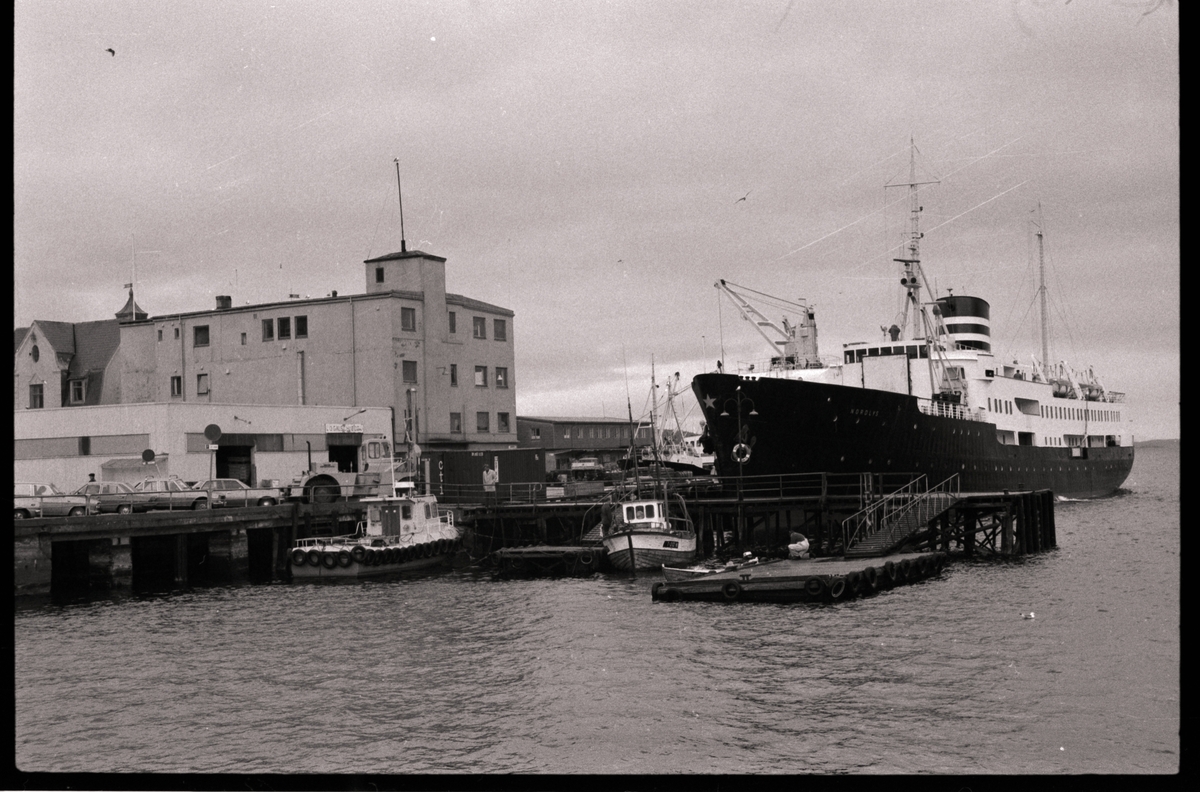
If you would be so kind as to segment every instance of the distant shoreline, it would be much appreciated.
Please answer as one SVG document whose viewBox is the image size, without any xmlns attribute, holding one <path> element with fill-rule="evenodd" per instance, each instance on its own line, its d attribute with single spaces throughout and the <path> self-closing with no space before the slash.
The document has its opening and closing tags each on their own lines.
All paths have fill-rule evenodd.
<svg viewBox="0 0 1200 792">
<path fill-rule="evenodd" d="M 1177 447 L 1180 443 L 1180 439 L 1176 438 L 1174 439 L 1157 439 L 1142 441 L 1135 441 L 1134 446 L 1136 448 L 1169 447 L 1173 446 Z"/>
</svg>

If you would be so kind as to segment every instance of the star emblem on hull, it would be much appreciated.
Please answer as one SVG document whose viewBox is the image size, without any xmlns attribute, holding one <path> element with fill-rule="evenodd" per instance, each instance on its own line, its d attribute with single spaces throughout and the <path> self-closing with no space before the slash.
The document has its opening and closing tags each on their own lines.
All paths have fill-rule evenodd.
<svg viewBox="0 0 1200 792">
<path fill-rule="evenodd" d="M 703 399 L 706 409 L 714 408 L 715 403 L 715 397 L 707 396 Z"/>
</svg>

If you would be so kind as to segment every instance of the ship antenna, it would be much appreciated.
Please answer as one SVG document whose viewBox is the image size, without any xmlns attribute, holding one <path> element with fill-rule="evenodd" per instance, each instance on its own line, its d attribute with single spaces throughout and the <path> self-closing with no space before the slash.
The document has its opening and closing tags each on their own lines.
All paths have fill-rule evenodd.
<svg viewBox="0 0 1200 792">
<path fill-rule="evenodd" d="M 919 217 L 923 208 L 919 205 L 918 186 L 940 183 L 936 180 L 924 182 L 917 182 L 915 158 L 916 151 L 915 142 L 910 135 L 910 162 L 909 179 L 907 183 L 888 184 L 884 187 L 908 186 L 909 190 L 910 204 L 910 226 L 906 257 L 893 260 L 904 265 L 904 273 L 902 284 L 906 290 L 906 299 L 901 321 L 901 338 L 907 337 L 910 310 L 912 308 L 915 332 L 921 332 L 921 323 L 916 319 L 921 309 L 920 290 L 924 275 L 920 266 L 919 242 L 923 235 L 919 230 Z"/>
<path fill-rule="evenodd" d="M 399 162 L 398 158 L 394 158 L 394 162 L 396 167 L 397 182 L 399 201 L 400 215 L 401 231 L 402 235 L 401 244 L 401 253 L 406 252 L 406 245 L 404 229 L 403 213 L 402 194 L 399 167 Z"/>
<path fill-rule="evenodd" d="M 1048 330 L 1047 295 L 1045 279 L 1043 227 L 1041 205 L 1039 200 L 1037 208 L 1038 218 L 1036 235 L 1038 244 L 1039 266 L 1039 284 L 1041 323 L 1041 338 L 1043 370 L 1047 370 L 1050 365 L 1048 347 Z"/>
</svg>

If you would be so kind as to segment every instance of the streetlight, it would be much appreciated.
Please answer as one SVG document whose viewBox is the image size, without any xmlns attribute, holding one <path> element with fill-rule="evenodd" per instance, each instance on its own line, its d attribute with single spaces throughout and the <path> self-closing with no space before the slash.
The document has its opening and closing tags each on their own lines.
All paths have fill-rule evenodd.
<svg viewBox="0 0 1200 792">
<path fill-rule="evenodd" d="M 747 445 L 745 436 L 749 428 L 748 424 L 743 424 L 743 408 L 748 404 L 749 410 L 745 412 L 746 418 L 759 416 L 753 399 L 745 396 L 740 385 L 735 390 L 735 398 L 731 397 L 724 400 L 719 417 L 730 417 L 728 410 L 729 404 L 735 404 L 737 427 L 736 442 L 731 450 L 732 459 L 738 464 L 737 493 L 738 500 L 737 527 L 737 534 L 736 538 L 739 552 L 742 545 L 742 534 L 744 530 L 744 495 L 743 480 L 744 464 L 750 459 L 752 441 Z"/>
</svg>

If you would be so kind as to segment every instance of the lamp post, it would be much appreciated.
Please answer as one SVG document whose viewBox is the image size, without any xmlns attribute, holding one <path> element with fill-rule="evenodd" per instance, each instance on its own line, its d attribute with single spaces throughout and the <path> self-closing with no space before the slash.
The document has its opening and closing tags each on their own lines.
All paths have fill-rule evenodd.
<svg viewBox="0 0 1200 792">
<path fill-rule="evenodd" d="M 743 412 L 748 418 L 758 416 L 753 399 L 745 396 L 739 384 L 735 391 L 735 397 L 725 399 L 720 417 L 730 417 L 728 410 L 730 404 L 734 404 L 737 422 L 736 442 L 731 450 L 732 457 L 738 466 L 737 489 L 737 529 L 735 537 L 738 551 L 742 550 L 742 536 L 744 532 L 744 493 L 743 486 L 744 464 L 750 459 L 751 447 L 746 442 L 745 434 L 749 428 L 748 423 L 743 425 Z"/>
</svg>

